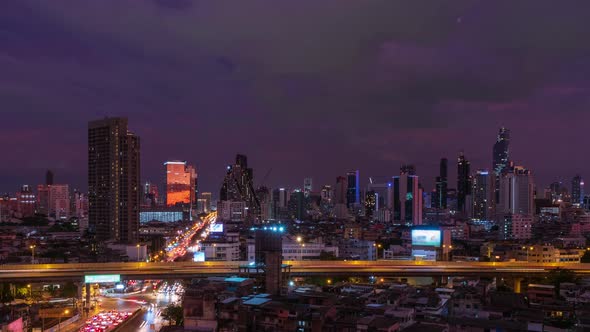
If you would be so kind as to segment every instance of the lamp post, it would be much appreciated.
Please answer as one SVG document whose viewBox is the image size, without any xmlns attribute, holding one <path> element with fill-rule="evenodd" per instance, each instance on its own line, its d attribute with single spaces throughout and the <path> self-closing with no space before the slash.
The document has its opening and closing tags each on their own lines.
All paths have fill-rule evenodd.
<svg viewBox="0 0 590 332">
<path fill-rule="evenodd" d="M 35 251 L 36 245 L 30 245 L 29 249 L 30 247 L 32 254 L 32 259 L 31 264 L 35 264 Z"/>
<path fill-rule="evenodd" d="M 58 331 L 61 331 L 61 319 L 63 315 L 67 315 L 69 314 L 69 310 L 67 309 L 62 313 L 64 314 L 60 314 L 58 320 Z"/>
<path fill-rule="evenodd" d="M 136 245 L 137 251 L 137 259 L 138 263 L 140 260 L 140 256 L 139 258 L 140 254 L 140 244 L 138 244 Z"/>
<path fill-rule="evenodd" d="M 31 284 L 27 284 L 27 287 L 29 291 L 29 296 L 31 299 L 32 301 L 32 288 Z"/>
</svg>

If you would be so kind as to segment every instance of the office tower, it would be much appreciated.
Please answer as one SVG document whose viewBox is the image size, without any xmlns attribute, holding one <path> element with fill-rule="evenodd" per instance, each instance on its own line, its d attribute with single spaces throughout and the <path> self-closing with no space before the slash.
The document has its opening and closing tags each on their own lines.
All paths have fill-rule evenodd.
<svg viewBox="0 0 590 332">
<path fill-rule="evenodd" d="M 88 211 L 89 207 L 88 202 L 88 196 L 85 194 L 78 191 L 75 191 L 74 196 L 74 213 L 76 217 L 82 219 L 82 218 L 86 218 L 88 215 Z"/>
<path fill-rule="evenodd" d="M 572 180 L 572 188 L 571 190 L 572 204 L 582 204 L 583 198 L 584 197 L 583 190 L 583 183 L 584 183 L 580 175 L 576 175 Z"/>
<path fill-rule="evenodd" d="M 47 170 L 46 175 L 46 180 L 45 184 L 49 186 L 54 184 L 54 174 L 51 170 Z"/>
<path fill-rule="evenodd" d="M 366 190 L 375 192 L 375 207 L 376 211 L 386 209 L 391 209 L 393 205 L 393 183 L 391 177 L 379 176 L 374 177 L 369 177 L 369 183 Z"/>
<path fill-rule="evenodd" d="M 332 203 L 334 194 L 331 186 L 329 185 L 324 185 L 321 190 L 321 194 L 320 192 L 322 202 L 331 203 Z"/>
<path fill-rule="evenodd" d="M 334 193 L 335 195 L 335 203 L 338 204 L 347 204 L 347 191 L 348 185 L 347 178 L 343 176 L 338 176 L 336 179 L 336 185 Z"/>
<path fill-rule="evenodd" d="M 366 193 L 365 198 L 365 216 L 369 218 L 370 220 L 374 216 L 377 206 L 377 196 L 376 192 L 372 190 L 368 190 Z"/>
<path fill-rule="evenodd" d="M 17 212 L 23 217 L 30 217 L 35 214 L 36 200 L 36 196 L 32 189 L 29 185 L 23 185 L 20 191 L 16 195 L 18 207 L 17 205 Z"/>
<path fill-rule="evenodd" d="M 181 205 L 190 206 L 195 206 L 196 200 L 195 192 L 196 178 L 196 172 L 194 166 L 187 165 L 187 161 L 168 161 L 164 163 L 166 171 L 166 205 L 169 206 Z"/>
<path fill-rule="evenodd" d="M 228 165 L 226 171 L 226 175 L 220 191 L 220 201 L 244 201 L 249 209 L 257 209 L 259 204 L 254 193 L 253 180 L 253 169 L 248 167 L 246 155 L 237 154 L 236 157 L 236 163 L 233 165 Z"/>
<path fill-rule="evenodd" d="M 90 122 L 88 128 L 88 170 L 89 230 L 95 237 L 96 241 L 113 241 L 123 243 L 134 244 L 138 242 L 140 191 L 140 141 L 139 137 L 128 131 L 128 122 L 126 118 L 106 118 L 104 119 Z"/>
<path fill-rule="evenodd" d="M 40 184 L 37 188 L 37 213 L 45 215 L 49 215 L 49 185 L 44 184 Z"/>
<path fill-rule="evenodd" d="M 555 203 L 556 202 L 562 200 L 562 186 L 561 182 L 554 182 L 552 183 L 551 183 L 549 188 L 551 200 Z"/>
<path fill-rule="evenodd" d="M 411 225 L 418 225 L 422 224 L 422 193 L 419 187 L 419 177 L 415 175 L 410 175 L 407 173 L 403 173 L 398 176 L 393 177 L 393 220 L 402 224 Z"/>
<path fill-rule="evenodd" d="M 161 202 L 159 196 L 159 192 L 158 187 L 155 183 L 146 182 L 144 186 L 143 198 L 143 202 L 142 204 L 146 207 L 154 207 L 161 204 Z"/>
<path fill-rule="evenodd" d="M 290 199 L 288 204 L 288 208 L 289 214 L 291 219 L 298 220 L 304 220 L 306 217 L 306 201 L 304 193 L 298 189 L 293 191 L 290 195 Z"/>
<path fill-rule="evenodd" d="M 304 187 L 303 185 L 305 197 L 309 197 L 313 189 L 313 182 L 312 178 L 305 178 L 304 181 Z"/>
<path fill-rule="evenodd" d="M 433 207 L 440 209 L 447 209 L 447 200 L 448 178 L 448 160 L 445 158 L 441 158 L 440 163 L 440 168 L 439 175 L 436 179 L 436 187 L 435 192 L 434 199 L 432 203 Z"/>
<path fill-rule="evenodd" d="M 500 178 L 500 185 L 499 190 L 500 200 L 496 207 L 496 214 L 499 215 L 511 214 L 528 215 L 534 215 L 534 183 L 531 171 L 519 166 L 514 166 L 509 169 L 504 171 Z"/>
<path fill-rule="evenodd" d="M 49 186 L 49 216 L 55 217 L 57 219 L 68 219 L 70 215 L 70 203 L 69 186 L 66 184 L 54 184 Z"/>
<path fill-rule="evenodd" d="M 347 187 L 346 200 L 347 208 L 352 208 L 360 203 L 360 196 L 359 175 L 359 171 L 352 171 L 347 173 Z"/>
<path fill-rule="evenodd" d="M 488 171 L 480 169 L 476 171 L 476 174 L 473 180 L 472 188 L 473 202 L 473 218 L 480 220 L 491 220 L 490 215 L 491 210 L 492 206 L 492 177 Z"/>
<path fill-rule="evenodd" d="M 467 196 L 471 194 L 470 164 L 470 163 L 465 157 L 462 151 L 458 159 L 458 168 L 457 189 L 458 211 L 465 212 L 466 208 L 466 200 Z"/>
<path fill-rule="evenodd" d="M 493 169 L 495 177 L 494 190 L 494 201 L 497 205 L 499 201 L 500 174 L 504 171 L 509 167 L 510 161 L 509 154 L 510 132 L 507 128 L 502 127 L 499 131 L 496 142 L 493 147 Z"/>
<path fill-rule="evenodd" d="M 416 175 L 416 169 L 415 165 L 411 164 L 404 164 L 400 166 L 400 174 Z"/>
<path fill-rule="evenodd" d="M 211 210 L 212 192 L 204 192 L 202 193 L 201 194 L 201 198 L 205 200 L 204 205 L 205 212 L 207 213 L 211 211 Z"/>
</svg>

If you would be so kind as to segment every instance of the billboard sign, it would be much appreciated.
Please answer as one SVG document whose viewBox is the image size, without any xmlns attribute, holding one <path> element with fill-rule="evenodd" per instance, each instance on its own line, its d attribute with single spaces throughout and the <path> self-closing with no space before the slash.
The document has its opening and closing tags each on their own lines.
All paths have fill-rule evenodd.
<svg viewBox="0 0 590 332">
<path fill-rule="evenodd" d="M 85 283 L 117 283 L 121 281 L 121 279 L 120 275 L 116 274 L 107 274 L 103 275 L 85 275 Z"/>
<path fill-rule="evenodd" d="M 428 246 L 441 247 L 441 232 L 442 231 L 438 230 L 415 229 L 411 231 L 412 246 Z"/>
<path fill-rule="evenodd" d="M 221 223 L 213 223 L 215 224 L 211 224 L 210 227 L 209 231 L 212 233 L 223 233 L 223 224 Z"/>
</svg>

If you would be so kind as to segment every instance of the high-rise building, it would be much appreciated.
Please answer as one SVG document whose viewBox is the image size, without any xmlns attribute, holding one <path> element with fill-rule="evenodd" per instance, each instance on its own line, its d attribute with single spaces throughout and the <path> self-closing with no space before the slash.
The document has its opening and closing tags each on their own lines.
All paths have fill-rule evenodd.
<svg viewBox="0 0 590 332">
<path fill-rule="evenodd" d="M 387 209 L 390 210 L 393 206 L 393 183 L 391 177 L 380 176 L 378 177 L 369 177 L 369 183 L 367 187 L 367 191 L 373 191 L 375 194 L 375 211 Z"/>
<path fill-rule="evenodd" d="M 23 217 L 29 217 L 35 215 L 36 200 L 36 196 L 29 185 L 23 185 L 20 190 L 16 195 L 18 207 L 17 208 L 17 212 Z"/>
<path fill-rule="evenodd" d="M 128 131 L 128 122 L 126 118 L 104 118 L 106 119 L 89 122 L 88 131 L 88 170 L 89 230 L 95 237 L 96 241 L 112 241 L 131 244 L 137 243 L 139 234 L 139 209 L 141 197 L 140 180 L 140 141 L 139 137 Z"/>
<path fill-rule="evenodd" d="M 501 174 L 499 190 L 499 201 L 496 207 L 496 214 L 502 216 L 506 214 L 533 215 L 534 213 L 534 181 L 531 171 L 519 166 L 512 166 L 510 169 L 506 170 Z"/>
<path fill-rule="evenodd" d="M 359 171 L 352 171 L 347 173 L 347 187 L 346 200 L 347 208 L 352 208 L 356 205 L 360 204 L 360 200 Z"/>
<path fill-rule="evenodd" d="M 338 204 L 347 204 L 347 189 L 348 187 L 347 178 L 343 176 L 338 176 L 336 179 L 336 185 L 334 195 L 335 193 L 335 203 Z"/>
<path fill-rule="evenodd" d="M 416 175 L 416 166 L 412 164 L 402 164 L 400 168 L 400 174 Z"/>
<path fill-rule="evenodd" d="M 49 216 L 55 217 L 57 219 L 68 219 L 70 216 L 70 201 L 69 186 L 66 184 L 54 184 L 49 186 Z"/>
<path fill-rule="evenodd" d="M 298 189 L 291 193 L 289 202 L 288 207 L 290 218 L 296 220 L 304 220 L 306 216 L 306 201 L 304 193 Z"/>
<path fill-rule="evenodd" d="M 45 215 L 49 215 L 49 185 L 45 184 L 40 184 L 37 188 L 37 213 Z"/>
<path fill-rule="evenodd" d="M 492 165 L 495 176 L 494 191 L 494 201 L 497 205 L 499 201 L 500 176 L 510 165 L 509 147 L 510 139 L 510 131 L 506 128 L 502 127 L 499 131 L 496 142 L 493 147 L 493 165 Z"/>
<path fill-rule="evenodd" d="M 87 195 L 78 191 L 77 190 L 74 194 L 74 213 L 76 217 L 80 219 L 85 218 L 88 216 L 88 210 L 89 208 L 88 203 L 88 199 Z"/>
<path fill-rule="evenodd" d="M 226 171 L 226 175 L 220 191 L 220 201 L 241 201 L 245 202 L 248 208 L 253 211 L 257 210 L 259 207 L 253 184 L 253 168 L 248 168 L 247 157 L 244 155 L 238 154 L 236 157 L 236 163 L 233 165 L 228 165 Z"/>
<path fill-rule="evenodd" d="M 329 185 L 324 185 L 322 188 L 320 195 L 321 195 L 321 200 L 324 202 L 328 203 L 332 203 L 334 194 L 331 186 Z"/>
<path fill-rule="evenodd" d="M 372 190 L 368 190 L 366 193 L 365 198 L 365 216 L 371 219 L 374 215 L 376 210 L 377 204 L 377 196 L 376 192 Z"/>
<path fill-rule="evenodd" d="M 492 205 L 492 177 L 488 170 L 477 170 L 475 176 L 473 180 L 472 188 L 473 202 L 473 218 L 480 220 L 491 220 L 490 216 Z"/>
<path fill-rule="evenodd" d="M 436 179 L 436 186 L 434 198 L 435 198 L 432 203 L 433 207 L 440 209 L 447 209 L 447 200 L 448 178 L 448 160 L 445 158 L 441 158 L 440 163 L 440 170 L 439 175 Z"/>
<path fill-rule="evenodd" d="M 309 197 L 313 189 L 313 182 L 312 178 L 305 178 L 304 180 L 304 184 L 303 189 L 304 187 L 304 193 L 305 197 Z"/>
<path fill-rule="evenodd" d="M 458 211 L 465 212 L 466 208 L 466 202 L 467 196 L 471 195 L 471 182 L 470 167 L 470 163 L 464 156 L 463 152 L 461 152 L 458 159 L 457 195 L 457 199 Z"/>
<path fill-rule="evenodd" d="M 584 195 L 583 190 L 584 183 L 580 175 L 576 175 L 572 180 L 572 187 L 571 191 L 572 203 L 575 204 L 582 204 Z"/>
<path fill-rule="evenodd" d="M 393 221 L 399 223 L 409 225 L 422 225 L 422 193 L 419 187 L 419 177 L 415 175 L 410 175 L 407 173 L 403 173 L 398 176 L 393 177 Z"/>
<path fill-rule="evenodd" d="M 144 185 L 143 199 L 142 203 L 144 207 L 150 207 L 152 208 L 162 204 L 159 197 L 159 192 L 158 187 L 155 183 L 146 182 Z"/>
<path fill-rule="evenodd" d="M 46 175 L 46 180 L 45 184 L 49 186 L 54 184 L 54 174 L 51 170 L 47 170 Z"/>
<path fill-rule="evenodd" d="M 201 198 L 205 200 L 204 205 L 204 211 L 207 213 L 211 211 L 211 210 L 212 192 L 202 192 L 201 194 Z"/>
<path fill-rule="evenodd" d="M 164 163 L 166 170 L 166 205 L 169 206 L 182 205 L 191 206 L 195 206 L 196 202 L 195 189 L 197 176 L 194 166 L 187 165 L 187 161 L 169 161 Z"/>
</svg>

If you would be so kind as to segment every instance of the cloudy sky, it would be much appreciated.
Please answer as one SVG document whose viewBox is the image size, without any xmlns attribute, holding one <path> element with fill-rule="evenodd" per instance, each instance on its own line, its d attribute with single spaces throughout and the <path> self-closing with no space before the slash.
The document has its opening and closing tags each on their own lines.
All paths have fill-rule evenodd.
<svg viewBox="0 0 590 332">
<path fill-rule="evenodd" d="M 492 147 L 500 125 L 512 129 L 511 158 L 531 169 L 542 187 L 555 180 L 569 181 L 575 173 L 590 174 L 590 154 L 587 149 L 590 102 L 590 1 L 522 1 L 272 0 L 2 0 L 0 8 L 0 191 L 15 192 L 21 183 L 42 183 L 45 169 L 55 169 L 57 181 L 86 189 L 86 122 L 106 116 L 128 116 L 131 130 L 142 137 L 142 177 L 154 181 L 163 180 L 163 160 L 181 158 L 197 165 L 202 190 L 217 192 L 227 163 L 239 152 L 247 154 L 259 180 L 272 168 L 265 185 L 300 187 L 305 176 L 312 176 L 316 184 L 333 183 L 336 176 L 352 169 L 360 169 L 362 175 L 397 175 L 400 163 L 415 163 L 426 189 L 431 189 L 441 156 L 453 161 L 462 149 L 474 168 L 491 167 Z"/>
</svg>

